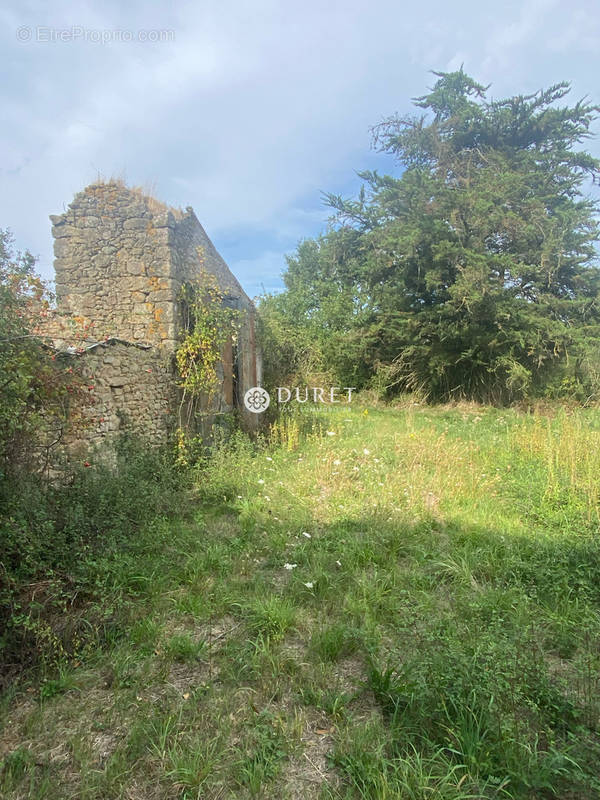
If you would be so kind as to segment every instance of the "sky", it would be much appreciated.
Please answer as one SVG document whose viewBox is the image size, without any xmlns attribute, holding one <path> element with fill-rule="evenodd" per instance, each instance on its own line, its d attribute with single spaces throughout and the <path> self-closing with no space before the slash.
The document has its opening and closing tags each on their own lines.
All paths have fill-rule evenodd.
<svg viewBox="0 0 600 800">
<path fill-rule="evenodd" d="M 5 121 L 0 130 L 0 228 L 11 228 L 17 246 L 38 256 L 38 270 L 47 279 L 53 278 L 50 214 L 63 213 L 75 193 L 98 178 L 120 177 L 176 207 L 192 206 L 208 234 L 250 296 L 281 289 L 286 254 L 292 254 L 300 240 L 326 231 L 330 212 L 323 202 L 323 191 L 352 196 L 360 187 L 357 171 L 374 168 L 392 174 L 398 169 L 390 157 L 372 151 L 369 128 L 390 114 L 412 112 L 411 98 L 422 94 L 436 81 L 430 70 L 450 71 L 461 66 L 497 98 L 532 92 L 562 80 L 571 81 L 573 102 L 584 96 L 600 105 L 600 6 L 597 0 L 466 0 L 415 2 L 396 0 L 278 0 L 215 0 L 164 2 L 5 2 L 0 10 L 3 72 L 1 105 Z M 586 148 L 600 157 L 600 138 L 589 141 Z"/>
</svg>

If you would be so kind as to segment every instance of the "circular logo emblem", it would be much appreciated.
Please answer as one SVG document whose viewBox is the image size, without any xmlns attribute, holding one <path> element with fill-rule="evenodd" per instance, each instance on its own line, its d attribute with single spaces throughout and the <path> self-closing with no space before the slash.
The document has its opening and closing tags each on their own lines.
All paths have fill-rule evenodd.
<svg viewBox="0 0 600 800">
<path fill-rule="evenodd" d="M 270 395 L 266 390 L 260 387 L 254 387 L 247 390 L 244 396 L 244 404 L 247 410 L 253 413 L 262 413 L 268 408 L 270 401 Z"/>
</svg>

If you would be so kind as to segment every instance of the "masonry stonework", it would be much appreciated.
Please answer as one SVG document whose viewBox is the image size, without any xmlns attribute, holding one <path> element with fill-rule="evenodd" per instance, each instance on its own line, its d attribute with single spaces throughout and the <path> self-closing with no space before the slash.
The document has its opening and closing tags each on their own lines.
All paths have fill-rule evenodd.
<svg viewBox="0 0 600 800">
<path fill-rule="evenodd" d="M 89 423 L 84 442 L 71 443 L 71 449 L 98 444 L 123 429 L 139 431 L 157 441 L 165 441 L 173 427 L 179 397 L 173 359 L 182 331 L 181 294 L 183 286 L 211 272 L 229 304 L 241 311 L 241 326 L 235 345 L 227 344 L 220 367 L 221 388 L 206 410 L 210 413 L 228 412 L 237 407 L 245 414 L 241 400 L 246 389 L 260 384 L 260 363 L 255 340 L 255 308 L 213 245 L 191 208 L 176 210 L 116 181 L 94 183 L 76 195 L 65 214 L 51 216 L 54 240 L 57 305 L 55 319 L 48 322 L 47 330 L 59 350 L 78 361 L 94 399 L 87 412 Z M 67 321 L 85 331 L 85 339 L 75 347 L 69 339 Z M 251 415 L 245 415 L 248 425 L 257 422 Z"/>
</svg>

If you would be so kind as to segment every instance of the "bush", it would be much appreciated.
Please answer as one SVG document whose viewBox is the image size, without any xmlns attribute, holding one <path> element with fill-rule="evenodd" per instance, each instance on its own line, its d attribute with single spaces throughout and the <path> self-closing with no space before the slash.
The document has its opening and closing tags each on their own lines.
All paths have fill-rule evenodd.
<svg viewBox="0 0 600 800">
<path fill-rule="evenodd" d="M 16 668 L 28 663 L 53 659 L 72 648 L 75 637 L 81 638 L 81 631 L 65 623 L 63 614 L 72 612 L 76 605 L 98 599 L 102 591 L 99 580 L 99 562 L 135 549 L 137 540 L 154 519 L 180 513 L 182 498 L 186 488 L 185 475 L 175 469 L 171 452 L 150 447 L 145 441 L 125 436 L 117 442 L 115 465 L 99 464 L 77 469 L 67 484 L 49 485 L 36 475 L 20 476 L 19 480 L 6 478 L 0 482 L 0 664 Z"/>
</svg>

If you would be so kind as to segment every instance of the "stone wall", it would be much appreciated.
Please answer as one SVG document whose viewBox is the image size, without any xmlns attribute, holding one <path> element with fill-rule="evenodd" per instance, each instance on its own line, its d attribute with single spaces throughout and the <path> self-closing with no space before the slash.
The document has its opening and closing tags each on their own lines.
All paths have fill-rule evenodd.
<svg viewBox="0 0 600 800">
<path fill-rule="evenodd" d="M 216 277 L 220 287 L 226 294 L 232 305 L 242 312 L 236 356 L 237 360 L 238 392 L 257 385 L 259 375 L 257 364 L 257 352 L 255 332 L 255 308 L 207 235 L 190 206 L 185 211 L 174 223 L 172 240 L 173 244 L 172 251 L 175 281 L 178 286 L 200 277 L 203 271 L 209 272 Z M 225 389 L 224 394 L 229 394 Z"/>
<path fill-rule="evenodd" d="M 178 397 L 170 364 L 156 348 L 143 346 L 117 339 L 110 340 L 93 345 L 78 354 L 62 353 L 61 358 L 73 362 L 73 366 L 84 376 L 90 404 L 83 409 L 84 418 L 74 431 L 67 428 L 63 444 L 71 454 L 83 455 L 92 447 L 96 446 L 122 432 L 133 432 L 141 434 L 159 444 L 166 442 L 174 426 Z"/>
<path fill-rule="evenodd" d="M 65 214 L 50 217 L 53 224 L 57 299 L 58 309 L 94 326 L 89 338 L 99 340 L 107 337 L 116 337 L 136 342 L 174 345 L 176 338 L 176 302 L 178 287 L 173 277 L 171 249 L 176 212 L 135 191 L 116 183 L 90 185 L 76 196 Z"/>
<path fill-rule="evenodd" d="M 173 425 L 179 400 L 173 357 L 182 330 L 181 288 L 207 272 L 214 275 L 229 304 L 243 311 L 236 349 L 226 346 L 220 370 L 221 392 L 203 409 L 206 413 L 231 411 L 236 402 L 249 426 L 256 426 L 257 418 L 244 411 L 242 401 L 245 390 L 260 383 L 260 360 L 257 355 L 254 306 L 213 245 L 191 208 L 175 210 L 117 181 L 94 183 L 76 195 L 65 214 L 51 216 L 55 255 L 57 311 L 42 333 L 60 350 L 78 358 L 94 395 L 94 405 L 85 411 L 89 422 L 84 442 L 70 441 L 70 447 L 94 445 L 125 428 L 139 431 L 158 441 L 164 441 Z M 68 334 L 76 331 L 77 341 Z"/>
<path fill-rule="evenodd" d="M 66 213 L 50 217 L 53 224 L 57 301 L 59 310 L 94 326 L 89 338 L 99 340 L 108 337 L 116 337 L 130 341 L 165 345 L 169 350 L 175 348 L 180 322 L 180 295 L 183 284 L 198 278 L 204 270 L 215 275 L 222 290 L 235 300 L 238 307 L 253 312 L 252 303 L 215 248 L 191 208 L 184 211 L 174 209 L 117 182 L 92 184 L 75 196 Z"/>
</svg>

